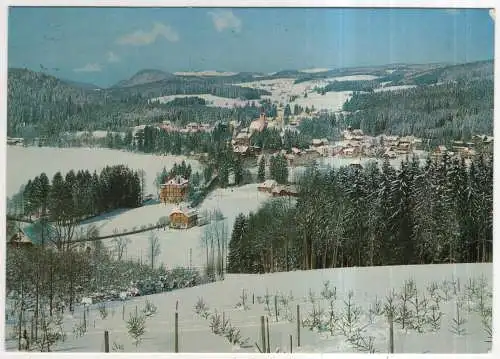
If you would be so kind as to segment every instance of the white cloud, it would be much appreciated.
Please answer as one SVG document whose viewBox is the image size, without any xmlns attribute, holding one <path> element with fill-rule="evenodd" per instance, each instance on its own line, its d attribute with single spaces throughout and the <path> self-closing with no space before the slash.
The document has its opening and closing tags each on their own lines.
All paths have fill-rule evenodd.
<svg viewBox="0 0 500 359">
<path fill-rule="evenodd" d="M 107 61 L 110 63 L 115 63 L 120 61 L 121 60 L 120 57 L 113 52 L 112 51 L 108 51 L 106 55 Z"/>
<path fill-rule="evenodd" d="M 489 12 L 490 17 L 494 20 L 492 21 L 495 21 L 495 9 L 490 9 Z"/>
<path fill-rule="evenodd" d="M 207 14 L 211 15 L 214 25 L 218 32 L 220 32 L 226 29 L 231 29 L 237 32 L 240 32 L 242 27 L 242 23 L 241 19 L 235 16 L 231 10 L 222 10 L 215 12 L 210 12 Z"/>
<path fill-rule="evenodd" d="M 101 65 L 97 63 L 90 63 L 83 66 L 85 67 L 74 69 L 74 72 L 98 72 L 102 71 Z"/>
<path fill-rule="evenodd" d="M 146 45 L 154 43 L 159 36 L 163 37 L 171 42 L 176 42 L 179 40 L 179 36 L 177 32 L 170 26 L 159 23 L 154 23 L 153 28 L 149 31 L 138 30 L 130 34 L 124 36 L 117 40 L 118 43 L 124 45 L 133 45 L 137 46 Z"/>
</svg>

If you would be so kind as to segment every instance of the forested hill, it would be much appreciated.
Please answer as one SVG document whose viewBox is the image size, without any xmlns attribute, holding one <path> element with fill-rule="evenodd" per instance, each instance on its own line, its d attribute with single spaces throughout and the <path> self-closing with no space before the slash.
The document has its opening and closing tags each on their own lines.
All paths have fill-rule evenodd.
<svg viewBox="0 0 500 359">
<path fill-rule="evenodd" d="M 271 95 L 268 91 L 243 87 L 234 85 L 240 77 L 233 77 L 227 78 L 224 76 L 217 77 L 179 76 L 176 76 L 157 81 L 141 83 L 131 86 L 112 87 L 105 91 L 114 98 L 119 98 L 139 95 L 146 98 L 151 98 L 163 96 L 183 94 L 211 94 L 217 96 L 228 98 L 241 98 L 247 100 L 254 100 L 258 99 L 263 95 Z"/>
<path fill-rule="evenodd" d="M 184 103 L 180 102 L 165 105 L 148 103 L 148 98 L 176 94 L 212 94 L 223 97 L 234 98 L 258 99 L 266 91 L 240 87 L 225 83 L 217 79 L 206 79 L 175 76 L 164 80 L 121 88 L 99 89 L 90 89 L 46 74 L 25 69 L 8 69 L 8 111 L 7 136 L 30 138 L 43 136 L 49 138 L 57 138 L 60 133 L 66 131 L 122 130 L 128 127 L 156 122 L 160 120 L 168 120 L 176 122 L 181 125 L 193 121 L 213 123 L 218 120 L 239 119 L 241 114 L 229 109 L 207 107 L 196 101 Z M 249 117 L 255 116 L 255 109 L 240 110 L 244 113 L 249 112 Z"/>
<path fill-rule="evenodd" d="M 351 99 L 344 104 L 344 110 L 351 112 L 345 119 L 348 125 L 358 128 L 371 135 L 377 135 L 381 133 L 403 135 L 413 135 L 438 142 L 457 140 L 468 140 L 475 134 L 482 134 L 493 135 L 493 118 L 494 86 L 493 80 L 489 79 L 453 82 L 437 85 L 430 85 L 397 91 L 392 91 L 365 93 L 355 93 Z"/>
</svg>

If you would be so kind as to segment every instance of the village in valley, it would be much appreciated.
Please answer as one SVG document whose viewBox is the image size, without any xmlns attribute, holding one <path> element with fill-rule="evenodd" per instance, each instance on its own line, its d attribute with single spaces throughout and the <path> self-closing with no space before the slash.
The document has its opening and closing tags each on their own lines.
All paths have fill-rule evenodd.
<svg viewBox="0 0 500 359">
<path fill-rule="evenodd" d="M 9 53 L 6 154 L 6 244 L 5 347 L 6 351 L 46 352 L 337 353 L 487 353 L 492 349 L 493 175 L 493 73 L 492 44 L 477 61 L 430 57 L 420 63 L 405 55 L 398 64 L 387 58 L 384 65 L 311 66 L 315 46 L 302 60 L 283 57 L 264 71 L 255 71 L 240 53 L 256 54 L 253 41 L 233 41 L 248 34 L 246 26 L 257 18 L 245 9 L 159 8 L 166 22 L 178 19 L 194 28 L 203 23 L 209 50 L 200 44 L 169 52 L 167 66 L 157 53 L 188 39 L 188 30 L 155 21 L 150 29 L 134 30 L 129 25 L 138 19 L 151 22 L 155 15 L 147 8 L 136 8 L 132 17 L 116 7 L 105 10 L 127 19 L 115 30 L 103 20 L 100 37 L 65 44 L 89 53 L 86 43 L 114 44 L 99 63 L 96 56 L 80 67 L 64 69 L 67 48 L 53 44 L 55 57 L 46 59 L 25 32 L 21 19 L 46 18 L 51 12 L 70 29 L 99 17 L 103 9 L 91 9 L 75 18 L 66 8 L 17 10 L 9 28 Z M 333 57 L 323 48 L 353 40 L 336 33 L 322 16 L 346 20 L 360 15 L 370 24 L 374 16 L 389 22 L 400 16 L 426 44 L 435 37 L 396 10 L 326 9 L 321 17 L 315 9 L 296 19 L 292 9 L 254 9 L 265 14 L 291 16 L 290 24 L 262 35 L 286 48 L 285 39 L 313 41 L 312 28 L 334 37 L 316 48 L 319 60 Z M 492 37 L 492 12 L 463 9 L 453 22 L 449 12 L 434 10 L 443 25 L 475 27 L 481 18 L 481 42 Z M 217 60 L 212 50 L 223 43 L 234 47 L 234 59 Z M 346 58 L 358 58 L 340 46 L 334 51 Z M 17 45 L 25 41 L 34 51 L 24 54 Z M 208 65 L 241 70 L 198 70 Z M 275 51 L 269 44 L 259 42 L 259 51 Z M 356 35 L 377 43 L 371 32 Z M 126 50 L 140 47 L 140 60 Z M 406 50 L 407 40 L 390 45 Z M 25 62 L 36 53 L 37 65 Z M 443 37 L 453 39 L 453 33 L 439 32 Z M 122 37 L 111 40 L 120 28 Z"/>
</svg>

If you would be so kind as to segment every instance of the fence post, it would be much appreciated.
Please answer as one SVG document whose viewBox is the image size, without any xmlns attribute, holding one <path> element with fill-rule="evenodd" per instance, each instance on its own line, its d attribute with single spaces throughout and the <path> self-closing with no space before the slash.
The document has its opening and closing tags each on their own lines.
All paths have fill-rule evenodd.
<svg viewBox="0 0 500 359">
<path fill-rule="evenodd" d="M 175 349 L 175 353 L 177 353 L 179 352 L 178 341 L 178 313 L 176 310 L 175 315 L 175 334 L 174 341 Z"/>
<path fill-rule="evenodd" d="M 275 312 L 276 320 L 278 323 L 278 304 L 277 297 L 275 294 L 274 300 L 275 308 Z"/>
<path fill-rule="evenodd" d="M 122 310 L 122 320 L 124 320 L 125 314 L 125 306 L 123 303 Z"/>
<path fill-rule="evenodd" d="M 388 316 L 389 324 L 389 353 L 394 353 L 394 339 L 393 320 L 393 316 L 391 311 Z"/>
<path fill-rule="evenodd" d="M 289 335 L 290 343 L 290 353 L 294 352 L 293 351 L 293 338 L 292 334 Z"/>
<path fill-rule="evenodd" d="M 266 317 L 267 334 L 267 353 L 270 353 L 270 338 L 269 323 L 269 319 L 270 318 Z"/>
<path fill-rule="evenodd" d="M 297 304 L 297 346 L 300 347 L 300 306 L 301 305 Z"/>
<path fill-rule="evenodd" d="M 105 352 L 108 353 L 109 353 L 109 334 L 107 330 L 104 333 L 105 348 Z"/>
<path fill-rule="evenodd" d="M 262 352 L 265 353 L 266 351 L 266 343 L 265 326 L 265 321 L 264 316 L 261 316 L 261 334 L 262 348 Z"/>
<path fill-rule="evenodd" d="M 252 295 L 252 304 L 255 304 L 254 293 Z"/>
</svg>

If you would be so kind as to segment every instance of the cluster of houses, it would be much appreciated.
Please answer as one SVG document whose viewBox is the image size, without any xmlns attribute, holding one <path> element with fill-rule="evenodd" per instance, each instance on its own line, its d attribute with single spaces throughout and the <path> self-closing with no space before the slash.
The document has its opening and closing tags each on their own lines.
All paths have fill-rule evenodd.
<svg viewBox="0 0 500 359">
<path fill-rule="evenodd" d="M 176 126 L 169 121 L 164 121 L 157 127 L 167 132 L 193 133 L 202 132 L 210 132 L 214 129 L 210 124 L 204 123 L 199 123 L 193 122 L 189 123 L 184 127 Z"/>
<path fill-rule="evenodd" d="M 299 193 L 297 186 L 293 185 L 282 185 L 278 184 L 276 180 L 267 180 L 262 183 L 258 185 L 258 192 L 268 193 L 275 197 L 298 197 Z"/>
<path fill-rule="evenodd" d="M 179 175 L 178 175 L 168 179 L 164 184 L 160 185 L 160 192 L 159 194 L 160 202 L 165 204 L 170 203 L 174 203 L 178 205 L 169 213 L 169 224 L 170 228 L 181 229 L 187 229 L 194 226 L 206 224 L 206 222 L 199 215 L 198 211 L 193 208 L 180 206 L 180 203 L 185 202 L 187 198 L 189 189 L 189 180 Z"/>
<path fill-rule="evenodd" d="M 442 145 L 437 147 L 431 155 L 432 157 L 437 158 L 442 157 L 445 153 L 452 158 L 458 156 L 469 159 L 475 156 L 477 152 L 478 147 L 483 146 L 490 146 L 492 149 L 493 143 L 493 137 L 484 135 L 474 135 L 471 142 L 457 141 L 453 141 L 451 148 L 450 150 L 445 146 Z"/>
<path fill-rule="evenodd" d="M 214 126 L 206 123 L 200 123 L 192 122 L 183 127 L 178 126 L 174 124 L 170 121 L 163 121 L 162 123 L 155 126 L 154 127 L 160 130 L 170 133 L 176 133 L 174 132 L 183 133 L 196 133 L 203 132 L 208 133 L 213 130 Z M 133 135 L 136 136 L 139 131 L 143 131 L 147 125 L 140 125 L 133 128 Z"/>
</svg>

